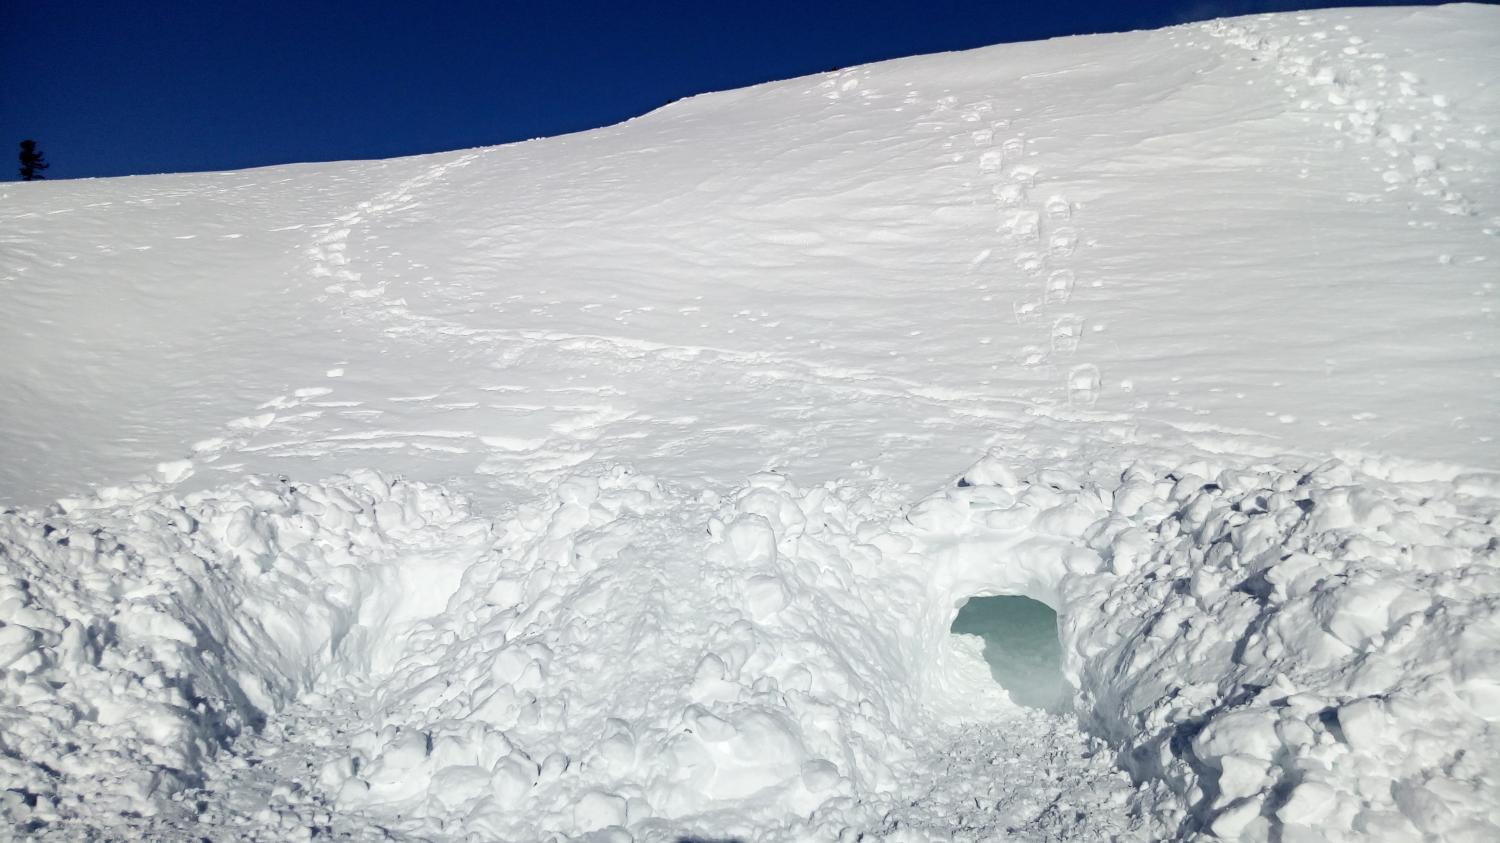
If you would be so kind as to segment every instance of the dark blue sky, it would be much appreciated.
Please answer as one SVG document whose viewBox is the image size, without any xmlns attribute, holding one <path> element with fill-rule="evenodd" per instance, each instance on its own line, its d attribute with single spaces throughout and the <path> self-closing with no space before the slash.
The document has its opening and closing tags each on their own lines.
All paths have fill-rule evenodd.
<svg viewBox="0 0 1500 843">
<path fill-rule="evenodd" d="M 52 165 L 48 178 L 227 169 L 288 162 L 383 157 L 501 143 L 601 126 L 640 114 L 681 97 L 895 57 L 1072 34 L 1148 28 L 1214 16 L 1351 4 L 1249 0 L 1129 2 L 914 0 L 716 2 L 437 0 L 416 3 L 261 0 L 11 0 L 0 15 L 0 140 L 7 151 L 0 177 L 16 179 L 16 143 L 34 137 Z"/>
</svg>

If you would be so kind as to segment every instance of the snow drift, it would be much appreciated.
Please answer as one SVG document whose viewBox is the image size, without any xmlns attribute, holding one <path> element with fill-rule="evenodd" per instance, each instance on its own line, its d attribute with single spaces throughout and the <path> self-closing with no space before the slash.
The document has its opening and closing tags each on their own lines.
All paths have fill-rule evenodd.
<svg viewBox="0 0 1500 843">
<path fill-rule="evenodd" d="M 0 805 L 13 827 L 39 837 L 683 840 L 687 839 L 1491 839 L 1500 833 L 1500 489 L 1492 257 L 1496 250 L 1496 11 L 1462 6 L 1273 16 L 904 60 L 685 101 L 619 127 L 524 144 L 404 160 L 6 188 L 0 265 L 5 513 L 0 514 Z M 1023 595 L 1055 609 L 1069 697 L 1061 714 L 1016 705 L 991 676 L 976 637 L 951 633 L 960 605 L 983 595 Z"/>
</svg>

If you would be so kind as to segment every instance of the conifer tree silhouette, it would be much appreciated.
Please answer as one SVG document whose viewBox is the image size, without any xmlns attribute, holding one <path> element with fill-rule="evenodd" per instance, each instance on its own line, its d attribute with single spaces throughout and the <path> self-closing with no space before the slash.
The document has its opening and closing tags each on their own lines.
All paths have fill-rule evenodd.
<svg viewBox="0 0 1500 843">
<path fill-rule="evenodd" d="M 43 160 L 43 154 L 36 147 L 36 141 L 28 139 L 20 143 L 20 165 L 19 173 L 23 181 L 41 180 L 45 178 L 40 171 L 48 168 L 49 164 Z"/>
</svg>

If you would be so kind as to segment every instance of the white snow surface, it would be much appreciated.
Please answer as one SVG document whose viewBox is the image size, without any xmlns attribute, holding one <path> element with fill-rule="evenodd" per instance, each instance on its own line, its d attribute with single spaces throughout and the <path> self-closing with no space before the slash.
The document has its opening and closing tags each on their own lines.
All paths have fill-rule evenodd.
<svg viewBox="0 0 1500 843">
<path fill-rule="evenodd" d="M 1500 238 L 1500 9 L 1463 5 L 1274 15 L 906 59 L 682 101 L 618 127 L 507 146 L 403 159 L 195 175 L 4 185 L 0 200 L 0 633 L 0 807 L 10 834 L 48 839 L 737 840 L 1500 840 L 1500 339 L 1494 311 Z M 949 633 L 965 599 L 1020 594 L 1056 608 L 1072 705 L 1061 716 L 1016 706 L 990 676 L 977 638 Z"/>
</svg>

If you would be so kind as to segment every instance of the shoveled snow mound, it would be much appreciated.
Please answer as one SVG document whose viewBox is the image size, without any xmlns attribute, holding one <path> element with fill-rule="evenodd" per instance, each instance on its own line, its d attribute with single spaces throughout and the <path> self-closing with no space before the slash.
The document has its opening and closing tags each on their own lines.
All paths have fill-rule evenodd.
<svg viewBox="0 0 1500 843">
<path fill-rule="evenodd" d="M 0 208 L 0 392 L 5 393 L 0 526 L 0 812 L 21 833 L 55 839 L 752 840 L 1491 839 L 1500 838 L 1500 442 L 1493 270 L 1500 227 L 1496 10 L 1473 6 L 1275 16 L 905 60 L 680 102 L 622 127 L 506 147 L 390 161 L 157 178 L 6 186 Z M 975 637 L 950 633 L 961 603 L 988 594 L 1023 594 L 1055 608 L 1071 701 L 1063 717 L 1017 707 L 993 680 Z"/>
<path fill-rule="evenodd" d="M 1500 537 L 1494 515 L 1493 482 L 1455 495 L 1452 483 L 1393 485 L 1358 475 L 1338 462 L 1302 469 L 1231 465 L 1211 458 L 1163 470 L 1132 464 L 1115 483 L 1096 485 L 1053 471 L 1019 482 L 992 459 L 977 471 L 1000 485 L 973 484 L 922 504 L 921 517 L 941 521 L 941 540 L 916 546 L 919 557 L 937 559 L 936 582 L 952 596 L 988 591 L 1029 594 L 1057 605 L 1080 718 L 1115 748 L 1154 816 L 1181 835 L 1205 831 L 1230 839 L 1410 839 L 1423 832 L 1449 839 L 1486 839 L 1500 830 L 1496 721 L 1500 719 Z"/>
<path fill-rule="evenodd" d="M 43 807 L 54 798 L 64 816 L 84 809 L 150 815 L 159 809 L 154 799 L 202 783 L 203 762 L 312 687 L 336 655 L 343 670 L 365 670 L 382 655 L 381 634 L 399 630 L 400 612 L 439 610 L 421 595 L 463 572 L 444 566 L 438 548 L 483 545 L 488 529 L 439 492 L 366 474 L 308 488 L 255 481 L 221 495 L 199 495 L 186 502 L 151 497 L 101 511 L 80 507 L 48 515 L 8 512 L 0 522 L 0 555 L 7 563 L 0 591 L 0 665 L 15 682 L 6 688 L 5 715 L 8 803 L 12 809 L 42 797 Z M 424 548 L 420 557 L 403 555 L 412 540 Z"/>
<path fill-rule="evenodd" d="M 1021 473 L 996 454 L 907 513 L 835 483 L 803 490 L 782 475 L 761 474 L 726 499 L 672 488 L 624 469 L 572 477 L 498 523 L 485 521 L 439 490 L 368 474 L 315 485 L 257 482 L 236 490 L 4 520 L 4 556 L 25 563 L 32 579 L 5 583 L 6 775 L 11 818 L 38 832 L 106 812 L 212 827 L 230 821 L 218 810 L 181 816 L 230 779 L 242 803 L 264 802 L 256 784 L 282 798 L 246 813 L 311 834 L 321 814 L 354 815 L 419 838 L 456 828 L 504 839 L 622 827 L 653 840 L 680 834 L 829 839 L 859 832 L 945 840 L 953 817 L 923 813 L 921 795 L 953 716 L 1015 718 L 973 648 L 947 632 L 962 600 L 983 593 L 1027 594 L 1057 607 L 1077 716 L 1103 743 L 1057 759 L 1069 810 L 1014 814 L 1025 780 L 999 780 L 976 833 L 1021 827 L 1049 837 L 1212 832 L 1222 837 L 1490 838 L 1500 829 L 1494 798 L 1500 713 L 1500 546 L 1492 497 L 1471 497 L 1452 483 L 1386 484 L 1335 463 L 1304 470 L 1198 461 L 1166 469 L 1135 463 L 1116 476 L 1057 467 Z M 211 769 L 213 757 L 255 728 L 296 746 L 296 764 L 271 782 L 247 783 L 244 771 Z M 1111 756 L 1142 787 L 1133 793 L 1104 760 Z"/>
</svg>

